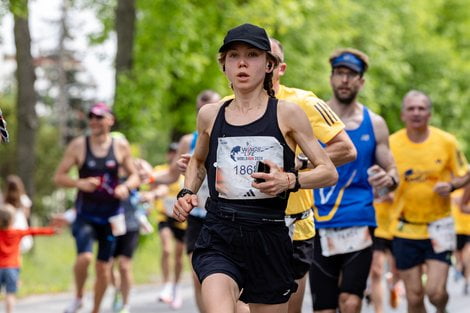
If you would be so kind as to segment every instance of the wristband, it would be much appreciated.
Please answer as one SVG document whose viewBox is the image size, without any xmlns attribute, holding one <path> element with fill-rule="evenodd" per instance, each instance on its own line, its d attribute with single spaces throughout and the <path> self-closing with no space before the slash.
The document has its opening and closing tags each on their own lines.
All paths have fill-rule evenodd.
<svg viewBox="0 0 470 313">
<path fill-rule="evenodd" d="M 293 192 L 297 192 L 301 187 L 300 182 L 299 184 L 298 171 L 295 170 L 290 172 L 295 175 L 295 184 L 293 188 L 288 190 L 288 191 Z"/>
<path fill-rule="evenodd" d="M 398 184 L 394 176 L 392 175 L 388 175 L 390 176 L 392 181 L 392 185 L 391 188 L 395 188 Z"/>
<path fill-rule="evenodd" d="M 190 195 L 194 195 L 195 193 L 189 189 L 185 188 L 182 188 L 184 189 L 181 189 L 178 193 L 176 197 L 178 199 L 182 197 L 183 197 L 188 194 Z"/>
<path fill-rule="evenodd" d="M 450 189 L 450 193 L 456 190 L 457 188 L 450 182 L 449 181 Z"/>
</svg>

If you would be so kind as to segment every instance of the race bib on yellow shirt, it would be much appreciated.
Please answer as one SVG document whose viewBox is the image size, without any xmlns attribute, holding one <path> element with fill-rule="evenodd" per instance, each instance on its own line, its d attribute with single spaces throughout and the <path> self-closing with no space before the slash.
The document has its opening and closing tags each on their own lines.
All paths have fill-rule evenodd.
<svg viewBox="0 0 470 313">
<path fill-rule="evenodd" d="M 434 252 L 439 253 L 446 251 L 452 251 L 456 249 L 456 238 L 454 225 L 454 221 L 452 217 L 447 217 L 438 220 L 428 225 L 428 231 Z"/>
<path fill-rule="evenodd" d="M 283 166 L 283 148 L 279 141 L 274 137 L 268 136 L 257 136 L 255 137 L 223 137 L 218 139 L 216 170 L 216 189 L 219 193 L 219 197 L 229 199 L 243 199 L 245 200 L 271 198 L 275 197 L 261 192 L 257 189 L 252 187 L 253 178 L 251 176 L 255 170 L 257 161 L 269 160 L 275 163 L 282 168 Z"/>
<path fill-rule="evenodd" d="M 323 256 L 327 257 L 339 254 L 343 254 L 358 251 L 366 248 L 372 245 L 372 238 L 371 238 L 368 226 L 361 226 L 359 227 L 351 227 L 340 229 L 319 229 L 321 247 Z"/>
</svg>

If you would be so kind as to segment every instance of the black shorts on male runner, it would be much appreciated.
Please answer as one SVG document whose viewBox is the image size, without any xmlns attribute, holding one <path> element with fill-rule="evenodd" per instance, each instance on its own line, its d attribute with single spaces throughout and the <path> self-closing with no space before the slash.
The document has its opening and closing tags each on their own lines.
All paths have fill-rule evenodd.
<svg viewBox="0 0 470 313">
<path fill-rule="evenodd" d="M 129 231 L 127 232 L 123 235 L 116 237 L 116 245 L 115 250 L 113 256 L 115 258 L 119 256 L 125 256 L 131 259 L 137 247 L 138 243 L 139 235 L 139 231 L 137 230 L 135 231 Z"/>
<path fill-rule="evenodd" d="M 374 252 L 375 251 L 388 252 L 386 251 L 392 252 L 392 241 L 393 240 L 380 237 L 373 236 L 372 238 L 373 240 L 373 244 L 372 248 Z"/>
<path fill-rule="evenodd" d="M 294 240 L 293 242 L 294 278 L 297 280 L 303 278 L 309 271 L 313 261 L 314 253 L 314 237 L 306 240 Z"/>
<path fill-rule="evenodd" d="M 411 239 L 395 237 L 392 242 L 393 252 L 395 259 L 397 270 L 406 270 L 425 263 L 426 260 L 435 260 L 443 262 L 449 265 L 451 264 L 452 251 L 446 251 L 439 253 L 434 252 L 430 239 Z"/>
<path fill-rule="evenodd" d="M 178 227 L 179 222 L 175 219 L 171 217 L 167 217 L 169 218 L 165 221 L 159 222 L 158 226 L 158 230 L 160 231 L 165 228 L 169 227 L 175 239 L 180 242 L 184 242 L 184 241 L 186 230 L 182 229 Z"/>
<path fill-rule="evenodd" d="M 369 247 L 359 251 L 325 257 L 321 252 L 320 235 L 316 233 L 314 247 L 314 258 L 309 277 L 312 296 L 313 310 L 336 310 L 339 304 L 338 301 L 340 293 L 347 293 L 356 295 L 362 299 L 366 286 L 372 260 L 372 248 Z"/>
<path fill-rule="evenodd" d="M 289 299 L 291 294 L 297 290 L 297 285 L 294 280 L 293 273 L 293 257 L 292 242 L 284 223 L 282 213 L 280 217 L 280 223 L 274 224 L 261 223 L 257 225 L 247 224 L 237 221 L 237 218 L 225 220 L 208 211 L 205 223 L 198 238 L 192 259 L 193 267 L 201 282 L 212 274 L 220 273 L 228 275 L 235 281 L 242 292 L 239 299 L 246 303 L 275 304 L 286 303 Z"/>
<path fill-rule="evenodd" d="M 457 249 L 458 251 L 462 250 L 465 246 L 466 244 L 470 244 L 470 235 L 458 234 L 457 235 Z"/>
</svg>

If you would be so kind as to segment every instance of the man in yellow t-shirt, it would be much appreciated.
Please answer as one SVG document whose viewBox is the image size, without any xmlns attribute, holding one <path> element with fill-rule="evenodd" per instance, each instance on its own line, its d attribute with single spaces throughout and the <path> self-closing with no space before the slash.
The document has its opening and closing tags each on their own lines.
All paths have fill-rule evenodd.
<svg viewBox="0 0 470 313">
<path fill-rule="evenodd" d="M 459 149 L 455 138 L 450 134 L 429 125 L 431 114 L 431 100 L 423 92 L 412 90 L 404 96 L 400 115 L 406 127 L 390 136 L 390 144 L 400 176 L 400 184 L 395 193 L 394 205 L 399 215 L 393 226 L 393 251 L 398 269 L 406 287 L 409 313 L 425 312 L 424 301 L 424 293 L 428 296 L 430 301 L 436 308 L 436 313 L 444 313 L 448 300 L 446 286 L 451 254 L 455 244 L 455 236 L 450 208 L 450 193 L 468 182 L 470 177 L 465 157 Z M 428 279 L 424 288 L 421 278 L 423 269 L 422 264 L 426 264 Z"/>
<path fill-rule="evenodd" d="M 282 45 L 278 40 L 270 38 L 272 53 L 280 59 L 280 64 L 273 72 L 273 87 L 276 94 L 276 98 L 289 101 L 297 104 L 305 111 L 310 121 L 315 136 L 326 145 L 326 152 L 334 164 L 338 166 L 354 160 L 356 156 L 356 151 L 353 144 L 344 130 L 344 125 L 338 117 L 325 102 L 318 98 L 313 92 L 284 86 L 280 84 L 280 79 L 285 73 L 287 65 L 284 61 L 284 53 Z M 286 211 L 286 223 L 290 226 L 292 233 L 294 253 L 294 264 L 295 278 L 298 285 L 297 292 L 292 295 L 289 301 L 288 312 L 293 313 L 301 312 L 307 274 L 313 260 L 313 243 L 315 232 L 312 207 L 313 203 L 313 194 L 311 190 L 303 189 L 290 195 Z M 307 161 L 300 161 L 299 169 L 308 167 Z M 300 149 L 297 154 L 301 153 Z"/>
<path fill-rule="evenodd" d="M 176 199 L 176 195 L 183 185 L 183 177 L 181 174 L 176 182 L 167 185 L 163 184 L 156 185 L 152 191 L 155 197 L 155 202 L 154 206 L 157 212 L 156 217 L 158 224 L 158 230 L 161 242 L 162 251 L 161 260 L 161 267 L 163 279 L 163 287 L 158 296 L 158 301 L 169 304 L 172 309 L 179 309 L 182 305 L 182 298 L 181 289 L 179 284 L 183 268 L 183 259 L 187 222 L 180 222 L 173 218 L 172 211 Z M 171 143 L 167 152 L 167 164 L 159 165 L 154 168 L 154 175 L 167 171 L 174 159 L 177 157 L 178 143 Z"/>
</svg>

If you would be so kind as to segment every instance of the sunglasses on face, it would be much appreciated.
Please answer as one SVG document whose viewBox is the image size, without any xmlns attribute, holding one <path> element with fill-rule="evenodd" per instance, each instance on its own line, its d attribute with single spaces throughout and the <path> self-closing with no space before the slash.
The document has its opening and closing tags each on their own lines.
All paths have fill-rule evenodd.
<svg viewBox="0 0 470 313">
<path fill-rule="evenodd" d="M 96 119 L 100 120 L 104 119 L 104 116 L 102 115 L 97 115 L 93 113 L 89 113 L 88 115 L 88 119 Z"/>
</svg>

